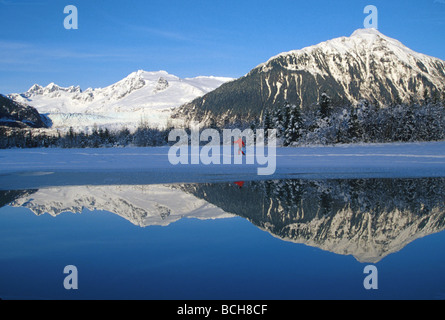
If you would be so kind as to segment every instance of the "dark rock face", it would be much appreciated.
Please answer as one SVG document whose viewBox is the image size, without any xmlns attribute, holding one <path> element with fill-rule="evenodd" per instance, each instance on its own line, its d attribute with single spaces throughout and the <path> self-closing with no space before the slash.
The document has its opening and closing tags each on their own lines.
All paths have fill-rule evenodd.
<svg viewBox="0 0 445 320">
<path fill-rule="evenodd" d="M 0 94 L 0 125 L 9 127 L 20 128 L 48 128 L 48 120 L 38 112 L 35 108 L 28 106 L 23 105 L 16 102 Z"/>
</svg>

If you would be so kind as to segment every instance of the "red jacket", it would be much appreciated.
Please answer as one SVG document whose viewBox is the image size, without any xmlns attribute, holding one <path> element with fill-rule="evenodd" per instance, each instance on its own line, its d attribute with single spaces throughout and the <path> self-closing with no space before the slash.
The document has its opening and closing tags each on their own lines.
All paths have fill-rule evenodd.
<svg viewBox="0 0 445 320">
<path fill-rule="evenodd" d="M 244 140 L 243 142 L 242 138 L 241 138 L 234 142 L 234 143 L 238 144 L 240 148 L 244 147 L 245 145 Z"/>
</svg>

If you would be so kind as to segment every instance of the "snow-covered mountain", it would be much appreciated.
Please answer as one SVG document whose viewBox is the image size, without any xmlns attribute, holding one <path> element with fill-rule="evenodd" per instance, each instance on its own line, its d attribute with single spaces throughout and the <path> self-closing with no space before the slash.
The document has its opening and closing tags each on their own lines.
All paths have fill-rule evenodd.
<svg viewBox="0 0 445 320">
<path fill-rule="evenodd" d="M 334 103 L 355 103 L 361 99 L 378 102 L 383 106 L 399 99 L 406 102 L 421 100 L 426 89 L 429 93 L 437 91 L 441 96 L 445 89 L 445 61 L 413 51 L 396 40 L 384 35 L 375 29 L 358 29 L 349 37 L 341 37 L 298 50 L 282 53 L 257 66 L 246 75 L 238 80 L 228 83 L 182 107 L 179 113 L 190 117 L 202 119 L 218 116 L 222 120 L 235 118 L 256 119 L 264 109 L 282 105 L 287 101 L 292 104 L 309 107 L 318 103 L 321 94 L 325 92 L 331 97 Z"/>
<path fill-rule="evenodd" d="M 233 188 L 232 184 L 198 184 L 182 185 L 181 189 L 219 207 L 226 212 L 235 214 L 247 219 L 259 228 L 282 240 L 303 244 L 338 254 L 354 256 L 358 261 L 365 263 L 377 263 L 387 256 L 400 250 L 417 239 L 445 230 L 445 204 L 444 199 L 445 179 L 441 178 L 431 179 L 363 179 L 341 180 L 293 180 L 259 181 L 246 182 L 242 188 Z"/>
<path fill-rule="evenodd" d="M 107 87 L 94 89 L 90 88 L 83 91 L 78 86 L 65 88 L 52 83 L 45 87 L 35 84 L 26 92 L 21 94 L 11 94 L 10 97 L 19 102 L 25 102 L 36 108 L 42 113 L 99 113 L 130 112 L 145 109 L 166 109 L 179 106 L 218 87 L 223 83 L 232 79 L 217 77 L 202 77 L 181 79 L 164 71 L 150 72 L 141 70 L 132 73 L 122 80 Z"/>
<path fill-rule="evenodd" d="M 29 209 L 37 215 L 48 214 L 55 216 L 67 212 L 80 214 L 85 210 L 95 210 L 106 211 L 117 215 L 129 221 L 135 225 L 142 227 L 157 225 L 165 226 L 183 218 L 210 219 L 230 218 L 234 216 L 209 203 L 172 186 L 164 185 L 121 185 L 117 186 L 84 186 L 62 187 L 42 189 L 20 195 L 8 205 L 15 207 L 24 207 Z"/>
<path fill-rule="evenodd" d="M 33 85 L 27 92 L 9 94 L 10 98 L 18 102 L 27 104 L 36 108 L 40 113 L 47 114 L 52 121 L 54 127 L 79 127 L 95 124 L 99 126 L 104 125 L 134 124 L 142 120 L 156 124 L 165 123 L 171 109 L 177 107 L 218 87 L 222 84 L 233 79 L 221 77 L 201 77 L 181 79 L 164 71 L 150 72 L 140 70 L 132 73 L 122 80 L 107 87 L 94 89 L 90 88 L 83 91 L 78 87 L 73 86 L 65 88 L 52 83 L 44 87 L 37 84 Z"/>
</svg>

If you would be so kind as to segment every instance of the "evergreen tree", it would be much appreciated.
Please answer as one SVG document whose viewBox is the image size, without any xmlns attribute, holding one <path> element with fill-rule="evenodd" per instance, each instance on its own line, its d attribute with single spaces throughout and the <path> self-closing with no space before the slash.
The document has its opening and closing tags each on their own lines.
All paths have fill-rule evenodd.
<svg viewBox="0 0 445 320">
<path fill-rule="evenodd" d="M 264 111 L 263 118 L 263 128 L 267 133 L 267 130 L 272 129 L 272 122 L 271 115 L 269 109 L 265 109 Z"/>
<path fill-rule="evenodd" d="M 285 120 L 285 115 L 284 108 L 282 108 L 278 106 L 276 106 L 273 111 L 272 118 L 272 128 L 276 129 L 277 131 L 277 137 L 282 137 L 285 128 L 283 124 L 284 124 Z"/>
<path fill-rule="evenodd" d="M 274 129 L 272 122 L 272 116 L 269 110 L 270 109 L 264 109 L 263 114 L 262 122 L 262 126 L 264 131 L 264 138 L 267 139 L 268 137 L 268 130 L 270 130 Z"/>
<path fill-rule="evenodd" d="M 403 141 L 411 141 L 416 140 L 414 136 L 416 132 L 416 119 L 413 111 L 411 106 L 403 105 L 404 111 L 404 120 L 402 124 L 400 125 L 403 127 L 401 139 Z"/>
<path fill-rule="evenodd" d="M 319 110 L 320 116 L 322 119 L 325 118 L 327 119 L 328 118 L 330 114 L 331 103 L 331 99 L 324 91 L 321 95 L 319 105 Z"/>
<path fill-rule="evenodd" d="M 351 124 L 350 114 L 347 109 L 343 109 L 343 110 L 340 116 L 339 114 L 338 120 L 337 135 L 336 142 L 339 143 L 346 143 L 350 142 L 349 135 L 349 131 Z"/>
<path fill-rule="evenodd" d="M 286 108 L 288 122 L 287 122 L 284 133 L 284 140 L 283 142 L 284 146 L 290 146 L 293 142 L 297 142 L 301 135 L 303 127 L 303 122 L 299 107 L 295 105 L 287 105 Z"/>
<path fill-rule="evenodd" d="M 358 110 L 355 108 L 351 108 L 349 119 L 348 132 L 349 139 L 352 141 L 356 141 L 361 139 L 362 137 L 362 133 L 361 126 L 358 115 Z"/>
</svg>

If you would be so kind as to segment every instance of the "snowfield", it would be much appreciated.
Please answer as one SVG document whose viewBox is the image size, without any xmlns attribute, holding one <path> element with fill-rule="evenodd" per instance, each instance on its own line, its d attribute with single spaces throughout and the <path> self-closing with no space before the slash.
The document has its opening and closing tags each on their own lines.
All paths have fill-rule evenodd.
<svg viewBox="0 0 445 320">
<path fill-rule="evenodd" d="M 79 86 L 61 87 L 54 83 L 51 83 L 45 87 L 35 84 L 27 92 L 8 94 L 9 98 L 20 103 L 35 107 L 41 114 L 45 114 L 51 121 L 53 129 L 66 130 L 71 127 L 76 131 L 87 131 L 95 127 L 113 129 L 119 129 L 126 127 L 132 131 L 142 122 L 154 127 L 165 127 L 169 121 L 175 122 L 169 118 L 172 110 L 219 87 L 224 83 L 235 79 L 226 77 L 204 76 L 183 79 L 162 70 L 153 72 L 139 70 L 132 73 L 123 79 L 105 88 L 89 88 L 83 91 Z"/>
<path fill-rule="evenodd" d="M 65 88 L 52 83 L 44 87 L 37 84 L 33 85 L 27 92 L 19 94 L 15 93 L 8 96 L 15 101 L 33 106 L 41 113 L 55 114 L 60 113 L 74 114 L 78 113 L 95 114 L 103 114 L 121 112 L 133 112 L 146 109 L 147 113 L 153 110 L 159 110 L 177 107 L 218 87 L 222 84 L 233 79 L 229 78 L 211 76 L 207 77 L 202 76 L 182 79 L 165 71 L 150 72 L 141 70 L 132 73 L 125 78 L 105 88 L 87 89 L 83 91 L 78 87 L 73 86 Z"/>
<path fill-rule="evenodd" d="M 445 142 L 430 142 L 426 143 L 402 143 L 353 145 L 276 148 L 276 172 L 270 176 L 258 176 L 257 169 L 262 166 L 257 164 L 203 165 L 171 165 L 168 159 L 169 147 L 147 148 L 70 149 L 18 149 L 0 150 L 0 189 L 4 190 L 37 188 L 59 186 L 94 185 L 121 185 L 208 182 L 290 179 L 391 178 L 445 177 Z"/>
</svg>

